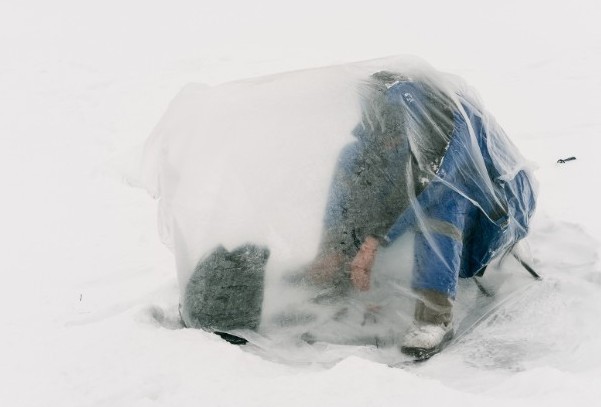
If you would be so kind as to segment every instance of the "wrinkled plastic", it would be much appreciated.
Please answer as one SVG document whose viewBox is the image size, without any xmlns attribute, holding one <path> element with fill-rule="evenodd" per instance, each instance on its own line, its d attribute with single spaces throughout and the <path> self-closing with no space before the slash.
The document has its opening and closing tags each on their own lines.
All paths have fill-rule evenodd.
<svg viewBox="0 0 601 407">
<path fill-rule="evenodd" d="M 149 139 L 144 155 L 146 188 L 159 200 L 161 237 L 174 252 L 183 304 L 189 279 L 201 263 L 220 245 L 231 251 L 248 244 L 269 249 L 269 258 L 264 268 L 265 285 L 260 334 L 267 335 L 296 326 L 295 335 L 311 335 L 309 325 L 332 340 L 346 336 L 392 338 L 412 319 L 414 293 L 437 292 L 453 300 L 457 294 L 458 278 L 481 274 L 492 260 L 508 252 L 526 233 L 535 208 L 535 186 L 528 164 L 475 95 L 459 78 L 439 72 L 416 58 L 392 58 L 281 74 L 209 87 L 194 84 L 186 86 L 174 100 Z M 376 243 L 377 256 L 361 292 L 352 278 L 352 265 L 367 239 Z M 325 323 L 337 325 L 326 334 Z"/>
</svg>

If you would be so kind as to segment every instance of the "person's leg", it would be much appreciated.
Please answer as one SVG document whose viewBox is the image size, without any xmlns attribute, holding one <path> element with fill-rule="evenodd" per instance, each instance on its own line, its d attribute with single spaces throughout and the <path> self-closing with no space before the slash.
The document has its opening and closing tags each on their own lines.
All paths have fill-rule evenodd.
<svg viewBox="0 0 601 407">
<path fill-rule="evenodd" d="M 414 322 L 402 340 L 401 347 L 401 351 L 406 354 L 420 359 L 424 359 L 429 357 L 441 350 L 448 341 L 453 337 L 452 318 L 452 300 L 448 295 L 429 290 L 422 290 L 417 292 L 418 296 L 415 306 Z"/>
<path fill-rule="evenodd" d="M 412 287 L 416 292 L 435 292 L 448 297 L 454 300 L 456 293 L 456 288 L 461 257 L 462 247 L 462 242 L 460 239 L 461 231 L 448 222 L 445 226 L 449 229 L 449 234 L 444 234 L 430 230 L 424 232 L 420 231 L 416 231 L 414 242 L 414 265 Z"/>
<path fill-rule="evenodd" d="M 452 318 L 453 301 L 456 295 L 457 282 L 462 264 L 463 245 L 464 239 L 472 226 L 476 208 L 465 198 L 452 190 L 446 190 L 435 204 L 422 210 L 418 223 L 418 229 L 415 236 L 414 266 L 412 286 L 417 296 L 413 325 L 403 340 L 401 350 L 405 353 L 418 357 L 426 357 L 440 350 L 453 335 Z"/>
<path fill-rule="evenodd" d="M 352 243 L 344 231 L 338 231 L 326 230 L 323 234 L 319 247 L 317 255 L 311 264 L 308 270 L 310 281 L 319 286 L 339 285 L 344 280 L 348 280 L 348 271 L 350 262 L 352 258 L 351 249 Z"/>
<path fill-rule="evenodd" d="M 415 305 L 414 320 L 412 325 L 402 340 L 401 352 L 420 359 L 427 358 L 441 350 L 444 346 L 453 336 L 453 301 L 455 297 L 461 250 L 461 242 L 455 238 L 439 233 L 425 232 L 427 233 L 416 233 L 415 242 L 415 260 L 412 286 L 417 297 Z"/>
<path fill-rule="evenodd" d="M 348 278 L 348 266 L 358 247 L 357 237 L 354 233 L 354 228 L 356 211 L 352 197 L 355 193 L 356 183 L 352 182 L 357 161 L 362 152 L 358 143 L 351 143 L 342 150 L 337 162 L 331 182 L 325 213 L 323 230 L 317 253 L 308 270 L 308 275 L 311 282 L 318 285 L 336 285 Z"/>
<path fill-rule="evenodd" d="M 452 313 L 453 301 L 448 295 L 432 290 L 420 290 L 416 292 L 418 297 L 416 301 L 414 315 L 414 320 L 423 323 L 442 325 L 450 325 L 452 322 Z"/>
<path fill-rule="evenodd" d="M 418 292 L 436 292 L 451 299 L 455 299 L 457 282 L 462 264 L 465 237 L 469 235 L 473 224 L 477 209 L 469 200 L 456 192 L 446 188 L 436 203 L 419 211 L 422 215 L 419 219 L 415 236 L 414 265 L 412 287 Z"/>
</svg>

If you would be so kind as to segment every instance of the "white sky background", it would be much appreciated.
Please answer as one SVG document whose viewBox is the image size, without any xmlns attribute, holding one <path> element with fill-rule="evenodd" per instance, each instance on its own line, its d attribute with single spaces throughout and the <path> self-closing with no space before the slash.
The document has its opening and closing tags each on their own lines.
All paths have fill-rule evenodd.
<svg viewBox="0 0 601 407">
<path fill-rule="evenodd" d="M 282 2 L 278 1 L 231 2 L 185 1 L 2 1 L 0 5 L 0 136 L 12 146 L 1 151 L 0 176 L 7 191 L 14 186 L 25 199 L 5 201 L 3 213 L 28 213 L 22 220 L 11 217 L 7 245 L 14 245 L 16 236 L 31 245 L 32 232 L 23 227 L 23 223 L 52 230 L 51 218 L 64 225 L 71 215 L 57 191 L 65 186 L 66 179 L 100 166 L 129 147 L 141 143 L 159 119 L 170 100 L 186 82 L 220 83 L 228 80 L 277 72 L 398 54 L 419 55 L 439 69 L 459 74 L 479 91 L 486 104 L 518 145 L 537 150 L 550 148 L 545 142 L 526 146 L 521 140 L 563 136 L 574 137 L 583 132 L 594 131 L 599 104 L 601 60 L 600 5 L 595 1 L 507 1 L 503 2 L 457 1 Z M 37 207 L 41 192 L 50 214 Z M 565 149 L 548 151 L 552 156 L 569 152 L 569 142 Z"/>
<path fill-rule="evenodd" d="M 274 72 L 400 54 L 414 54 L 422 57 L 439 69 L 459 72 L 480 91 L 489 105 L 503 119 L 506 104 L 530 103 L 528 87 L 519 94 L 510 94 L 506 82 L 515 80 L 529 67 L 564 58 L 565 69 L 574 77 L 588 64 L 593 63 L 601 47 L 597 25 L 600 12 L 597 1 L 508 1 L 495 3 L 478 1 L 433 2 L 381 1 L 360 2 L 328 1 L 285 2 L 275 1 L 232 2 L 184 1 L 108 1 L 103 2 L 57 1 L 5 1 L 0 6 L 2 65 L 4 74 L 29 72 L 25 86 L 40 89 L 44 72 L 58 89 L 91 80 L 134 78 L 143 80 L 150 75 L 213 83 Z M 67 67 L 80 75 L 68 75 Z"/>
<path fill-rule="evenodd" d="M 137 342 L 147 340 L 148 333 L 127 319 L 108 318 L 146 301 L 170 301 L 176 290 L 171 256 L 159 243 L 155 223 L 155 204 L 142 192 L 121 185 L 114 169 L 132 148 L 142 143 L 179 89 L 188 82 L 216 83 L 277 72 L 399 54 L 417 54 L 440 70 L 457 73 L 478 90 L 490 110 L 522 150 L 540 166 L 541 200 L 547 214 L 580 223 L 586 231 L 601 240 L 601 223 L 596 217 L 595 172 L 599 153 L 601 73 L 601 4 L 597 1 L 335 1 L 176 1 L 108 0 L 100 1 L 0 1 L 0 170 L 2 230 L 0 237 L 0 269 L 4 280 L 0 287 L 0 315 L 6 334 L 0 335 L 1 377 L 7 385 L 0 392 L 1 405 L 45 405 L 41 400 L 61 400 L 63 405 L 142 405 L 147 394 L 157 394 L 156 405 L 194 395 L 195 371 L 182 384 L 153 373 L 175 362 L 170 374 L 189 369 L 186 349 L 205 356 L 228 349 L 205 341 L 199 350 L 196 336 L 172 338 L 163 332 L 148 346 L 167 349 L 177 343 L 184 350 L 160 353 L 157 360 L 149 361 Z M 482 399 L 400 373 L 395 376 L 384 367 L 353 360 L 315 377 L 304 373 L 299 380 L 304 386 L 316 386 L 316 401 L 335 398 L 324 383 L 353 383 L 352 372 L 365 370 L 398 387 L 382 396 L 391 402 L 403 396 L 418 401 L 421 392 L 403 393 L 398 386 L 409 382 L 422 392 L 438 391 L 457 405 L 467 400 L 482 406 Z M 256 362 L 249 355 L 234 353 L 206 377 L 228 373 L 240 361 L 261 377 L 282 373 L 281 388 L 294 392 L 294 371 Z M 544 371 L 543 376 L 551 382 L 568 383 L 576 394 L 581 378 Z M 65 328 L 69 322 L 91 313 L 100 322 L 75 331 Z M 556 158 L 577 154 L 579 161 L 560 173 L 555 164 Z M 228 386 L 220 382 L 207 396 L 214 402 Z M 345 405 L 369 404 L 367 391 Z M 284 398 L 265 393 L 264 398 L 279 406 Z M 519 378 L 535 384 L 535 371 Z M 536 394 L 541 405 L 552 401 L 546 395 Z M 231 395 L 228 405 L 249 400 Z M 145 369 L 151 377 L 137 380 Z M 528 385 L 519 390 L 529 397 Z M 89 301 L 80 305 L 80 293 Z M 517 376 L 508 384 L 520 385 Z"/>
</svg>

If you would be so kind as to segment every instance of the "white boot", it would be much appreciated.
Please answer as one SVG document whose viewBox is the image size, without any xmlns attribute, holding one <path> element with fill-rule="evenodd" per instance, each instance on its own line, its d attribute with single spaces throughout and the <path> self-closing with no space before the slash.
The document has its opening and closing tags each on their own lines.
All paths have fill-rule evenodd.
<svg viewBox="0 0 601 407">
<path fill-rule="evenodd" d="M 434 324 L 419 322 L 414 322 L 412 326 L 402 340 L 401 348 L 401 352 L 419 359 L 426 359 L 441 351 L 444 347 L 452 338 L 454 334 L 452 323 L 442 324 Z"/>
<path fill-rule="evenodd" d="M 419 359 L 426 359 L 441 351 L 454 335 L 452 324 L 452 307 L 453 303 L 451 298 L 445 294 L 429 290 L 422 290 L 417 292 L 418 296 L 415 307 L 414 323 L 403 339 L 401 345 L 401 352 Z"/>
</svg>

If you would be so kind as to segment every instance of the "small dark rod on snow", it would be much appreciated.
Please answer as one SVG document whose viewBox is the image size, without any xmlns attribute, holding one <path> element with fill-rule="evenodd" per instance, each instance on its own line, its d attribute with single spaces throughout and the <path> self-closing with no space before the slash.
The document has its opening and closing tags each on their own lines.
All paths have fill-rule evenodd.
<svg viewBox="0 0 601 407">
<path fill-rule="evenodd" d="M 513 257 L 532 275 L 535 279 L 540 280 L 542 279 L 540 275 L 534 271 L 534 269 L 528 264 L 519 257 L 519 256 L 512 252 Z"/>
</svg>

